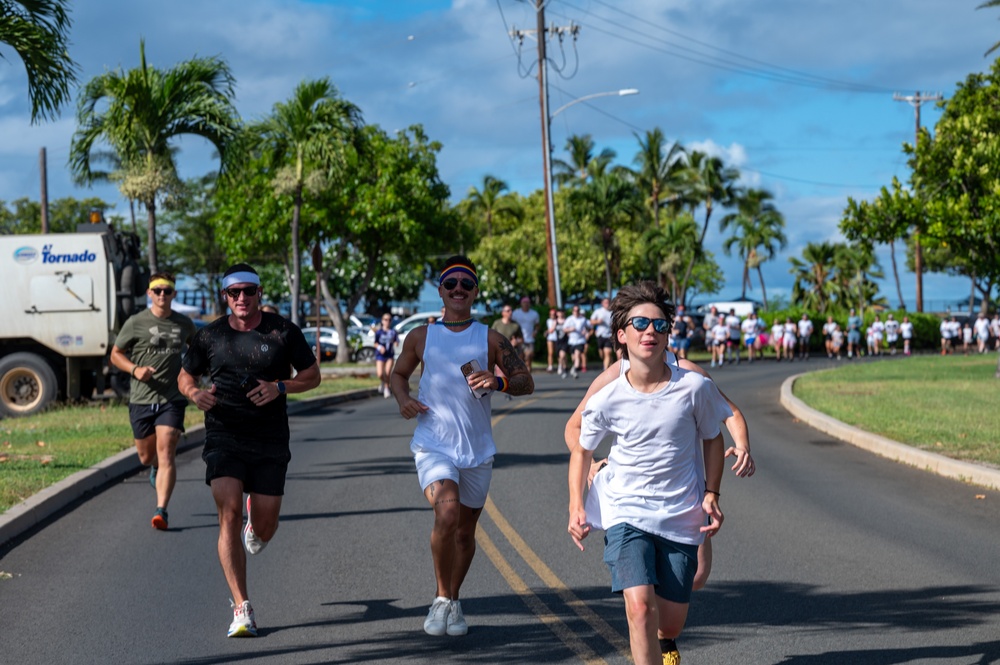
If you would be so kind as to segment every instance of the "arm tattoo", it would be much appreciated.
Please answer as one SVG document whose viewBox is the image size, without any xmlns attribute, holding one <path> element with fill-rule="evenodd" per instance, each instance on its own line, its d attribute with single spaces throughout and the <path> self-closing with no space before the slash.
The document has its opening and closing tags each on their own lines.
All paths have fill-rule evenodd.
<svg viewBox="0 0 1000 665">
<path fill-rule="evenodd" d="M 506 338 L 502 338 L 500 344 L 500 356 L 498 362 L 507 378 L 508 382 L 507 394 L 516 396 L 530 394 L 533 390 L 533 381 L 527 367 Z"/>
</svg>

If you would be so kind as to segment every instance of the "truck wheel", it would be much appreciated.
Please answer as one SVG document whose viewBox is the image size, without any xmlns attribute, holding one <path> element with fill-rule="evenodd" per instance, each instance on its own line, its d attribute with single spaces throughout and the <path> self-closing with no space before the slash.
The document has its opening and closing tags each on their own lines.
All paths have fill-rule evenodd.
<svg viewBox="0 0 1000 665">
<path fill-rule="evenodd" d="M 57 380 L 54 370 L 39 355 L 21 352 L 0 358 L 0 415 L 6 417 L 30 415 L 41 410 L 54 400 L 57 393 Z"/>
</svg>

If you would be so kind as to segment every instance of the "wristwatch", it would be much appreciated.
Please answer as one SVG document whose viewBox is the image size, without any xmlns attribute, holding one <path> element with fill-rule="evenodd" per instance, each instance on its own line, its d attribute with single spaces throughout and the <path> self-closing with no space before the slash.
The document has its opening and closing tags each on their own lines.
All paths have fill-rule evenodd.
<svg viewBox="0 0 1000 665">
<path fill-rule="evenodd" d="M 277 389 L 279 394 L 285 394 L 286 392 L 286 387 L 283 381 L 277 381 L 276 384 Z"/>
</svg>

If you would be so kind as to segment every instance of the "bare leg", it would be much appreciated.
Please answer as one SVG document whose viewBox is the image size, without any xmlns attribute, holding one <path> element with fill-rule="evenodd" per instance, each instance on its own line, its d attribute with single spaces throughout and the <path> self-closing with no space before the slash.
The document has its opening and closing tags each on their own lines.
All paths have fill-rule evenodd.
<svg viewBox="0 0 1000 665">
<path fill-rule="evenodd" d="M 475 533 L 479 517 L 482 512 L 482 508 L 474 509 L 460 504 L 459 524 L 455 536 L 454 546 L 455 550 L 454 563 L 452 571 L 449 597 L 453 600 L 458 600 L 461 586 L 469 570 L 476 551 Z"/>
<path fill-rule="evenodd" d="M 692 590 L 701 590 L 706 584 L 711 572 L 712 562 L 712 542 L 710 538 L 706 538 L 702 544 L 698 549 L 698 566 L 693 583 Z"/>
<path fill-rule="evenodd" d="M 246 556 L 241 541 L 243 493 L 241 481 L 235 478 L 222 477 L 211 480 L 211 487 L 218 511 L 220 529 L 218 543 L 218 556 L 233 599 L 237 605 L 248 599 L 246 579 Z"/>
<path fill-rule="evenodd" d="M 167 508 L 176 480 L 176 470 L 175 465 L 176 449 L 181 433 L 178 429 L 166 426 L 157 426 L 155 437 L 156 452 L 158 468 L 156 480 L 157 507 Z"/>
<path fill-rule="evenodd" d="M 425 490 L 425 496 L 433 508 L 435 517 L 431 538 L 431 549 L 436 580 L 436 596 L 452 599 L 452 581 L 455 576 L 456 566 L 456 535 L 459 529 L 460 519 L 459 489 L 457 484 L 449 479 L 432 482 Z"/>
<path fill-rule="evenodd" d="M 662 665 L 662 658 L 657 637 L 657 629 L 660 623 L 658 606 L 659 604 L 651 585 L 644 585 L 625 589 L 623 593 L 626 607 L 632 656 L 636 665 Z"/>
</svg>

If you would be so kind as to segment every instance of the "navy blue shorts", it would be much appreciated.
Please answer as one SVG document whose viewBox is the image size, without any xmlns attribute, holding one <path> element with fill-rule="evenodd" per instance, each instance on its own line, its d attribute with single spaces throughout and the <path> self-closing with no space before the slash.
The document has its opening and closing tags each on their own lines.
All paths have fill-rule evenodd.
<svg viewBox="0 0 1000 665">
<path fill-rule="evenodd" d="M 162 404 L 129 404 L 130 422 L 135 440 L 144 439 L 155 434 L 155 427 L 160 426 L 166 426 L 183 431 L 184 412 L 187 405 L 186 399 Z"/>
<path fill-rule="evenodd" d="M 642 531 L 625 522 L 613 526 L 606 531 L 604 561 L 611 572 L 613 593 L 622 593 L 625 589 L 639 586 L 652 585 L 657 596 L 673 602 L 689 603 L 695 574 L 698 566 L 697 555 L 698 546 L 679 543 Z"/>
</svg>

